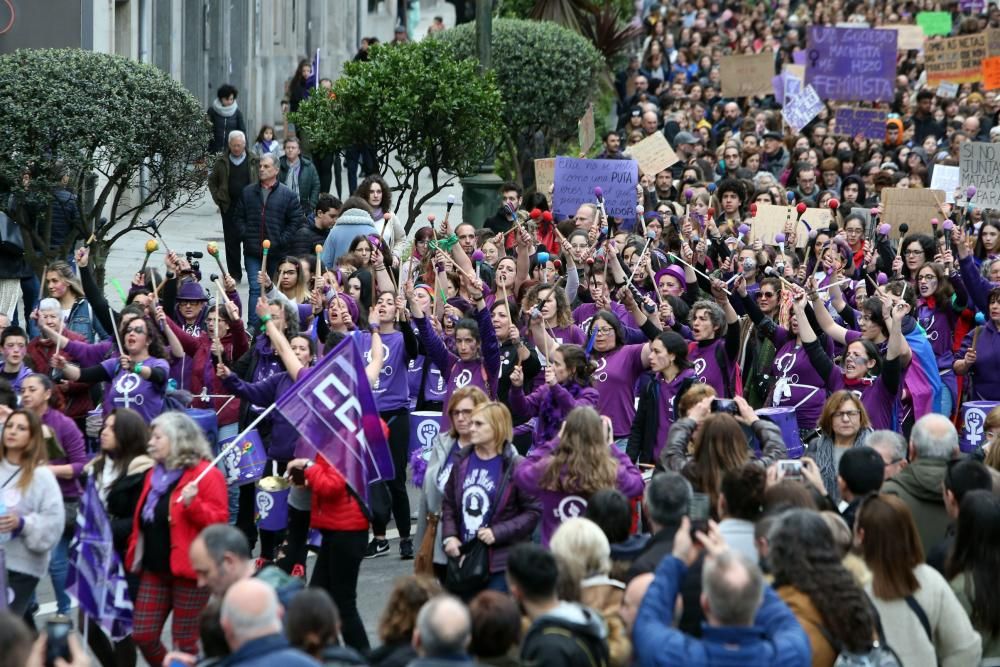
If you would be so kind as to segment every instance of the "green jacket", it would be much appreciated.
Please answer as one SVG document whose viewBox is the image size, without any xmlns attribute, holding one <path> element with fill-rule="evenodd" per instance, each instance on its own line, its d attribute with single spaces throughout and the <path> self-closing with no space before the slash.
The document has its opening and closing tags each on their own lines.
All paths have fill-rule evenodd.
<svg viewBox="0 0 1000 667">
<path fill-rule="evenodd" d="M 315 212 L 320 192 L 320 182 L 318 173 L 312 161 L 304 156 L 300 156 L 299 161 L 301 165 L 298 178 L 298 193 L 303 214 L 308 215 Z M 291 187 L 287 180 L 289 172 L 287 157 L 283 156 L 279 161 L 279 171 L 278 180 Z"/>
<path fill-rule="evenodd" d="M 943 499 L 942 483 L 946 471 L 947 461 L 935 459 L 917 458 L 898 474 L 883 485 L 882 492 L 897 496 L 904 501 L 911 511 L 918 530 L 925 554 L 930 552 L 931 548 L 943 539 L 949 522 Z"/>
</svg>

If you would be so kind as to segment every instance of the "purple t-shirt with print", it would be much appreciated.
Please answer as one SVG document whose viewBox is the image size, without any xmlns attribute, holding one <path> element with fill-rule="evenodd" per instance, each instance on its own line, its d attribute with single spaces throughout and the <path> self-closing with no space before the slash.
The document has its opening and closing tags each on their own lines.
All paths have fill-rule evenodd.
<svg viewBox="0 0 1000 667">
<path fill-rule="evenodd" d="M 101 363 L 111 380 L 106 383 L 103 403 L 102 407 L 105 415 L 110 414 L 113 409 L 121 407 L 131 408 L 140 414 L 148 424 L 162 413 L 165 390 L 165 385 L 158 387 L 130 370 L 120 368 L 119 359 L 108 359 Z M 142 362 L 143 366 L 151 368 L 161 368 L 165 376 L 169 371 L 169 365 L 165 360 L 151 357 Z"/>
<path fill-rule="evenodd" d="M 549 330 L 549 334 L 559 345 L 566 344 L 573 344 L 583 346 L 586 344 L 586 335 L 584 331 L 575 325 L 570 325 L 566 327 L 555 327 Z"/>
<path fill-rule="evenodd" d="M 886 387 L 881 377 L 873 378 L 867 378 L 859 382 L 847 383 L 842 369 L 835 366 L 828 383 L 831 393 L 845 388 L 858 396 L 868 414 L 873 430 L 896 430 L 896 425 L 894 417 L 898 397 L 890 393 Z"/>
<path fill-rule="evenodd" d="M 385 356 L 377 385 L 372 387 L 373 393 L 378 411 L 385 412 L 406 408 L 409 403 L 409 391 L 407 380 L 405 346 L 402 333 L 398 332 L 394 332 L 381 335 Z M 365 363 L 371 362 L 371 344 L 372 336 L 370 332 L 361 332 L 360 337 L 361 348 L 364 352 Z"/>
<path fill-rule="evenodd" d="M 779 347 L 772 362 L 771 373 L 776 380 L 770 403 L 774 407 L 793 407 L 795 411 L 798 428 L 807 430 L 816 428 L 826 400 L 826 380 L 822 378 L 813 366 L 804 347 L 792 338 Z"/>
<path fill-rule="evenodd" d="M 697 381 L 708 384 L 714 388 L 719 397 L 733 398 L 727 392 L 723 372 L 719 367 L 718 358 L 725 357 L 724 348 L 726 342 L 724 336 L 708 341 L 700 341 L 692 347 L 688 355 L 689 361 L 692 365 Z M 716 351 L 719 346 L 724 347 L 721 354 Z"/>
<path fill-rule="evenodd" d="M 478 530 L 489 520 L 493 506 L 497 499 L 497 491 L 501 480 L 503 460 L 503 456 L 495 456 L 486 460 L 481 459 L 474 451 L 469 454 L 470 458 L 465 478 L 462 483 L 462 542 L 468 542 L 475 538 Z"/>
<path fill-rule="evenodd" d="M 676 418 L 674 411 L 674 400 L 681 386 L 687 381 L 696 378 L 693 370 L 689 368 L 683 370 L 670 382 L 665 381 L 659 373 L 655 374 L 658 385 L 658 425 L 655 443 L 653 449 L 654 461 L 659 461 L 660 454 L 666 443 L 669 430 Z"/>
<path fill-rule="evenodd" d="M 642 360 L 643 344 L 621 346 L 609 353 L 594 352 L 593 359 L 597 364 L 597 368 L 592 375 L 592 384 L 599 394 L 599 402 L 600 412 L 611 419 L 616 440 L 628 436 L 631 431 L 631 425 L 635 416 L 635 385 L 644 368 Z"/>
</svg>

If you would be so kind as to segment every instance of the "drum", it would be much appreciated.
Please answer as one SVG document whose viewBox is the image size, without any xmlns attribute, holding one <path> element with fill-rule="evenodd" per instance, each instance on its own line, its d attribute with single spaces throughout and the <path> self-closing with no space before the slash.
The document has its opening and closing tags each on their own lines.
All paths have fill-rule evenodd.
<svg viewBox="0 0 1000 667">
<path fill-rule="evenodd" d="M 221 461 L 224 474 L 228 485 L 243 485 L 255 482 L 263 477 L 267 461 L 266 450 L 256 429 L 251 429 L 242 437 L 237 445 L 227 451 Z M 236 436 L 219 442 L 220 451 L 236 440 Z"/>
<path fill-rule="evenodd" d="M 410 439 L 408 452 L 411 454 L 416 450 L 429 453 L 437 436 L 445 425 L 445 420 L 441 412 L 429 411 L 421 411 L 410 413 Z"/>
<path fill-rule="evenodd" d="M 218 419 L 214 410 L 209 409 L 187 408 L 184 412 L 195 421 L 202 430 L 212 450 L 215 451 L 218 439 Z"/>
<path fill-rule="evenodd" d="M 755 411 L 758 416 L 774 423 L 780 428 L 787 452 L 786 457 L 793 459 L 801 458 L 803 454 L 803 446 L 798 427 L 794 407 L 765 407 Z M 760 454 L 760 444 L 755 437 L 753 445 L 758 454 Z"/>
<path fill-rule="evenodd" d="M 987 416 L 994 407 L 999 406 L 1000 402 L 992 401 L 966 401 L 961 405 L 962 415 L 962 427 L 960 435 L 960 447 L 962 452 L 970 452 L 986 443 L 985 421 Z"/>
<path fill-rule="evenodd" d="M 285 478 L 276 476 L 268 476 L 257 482 L 256 503 L 256 517 L 258 528 L 263 530 L 278 531 L 283 530 L 287 527 L 288 513 L 288 496 L 290 492 L 290 484 Z"/>
</svg>

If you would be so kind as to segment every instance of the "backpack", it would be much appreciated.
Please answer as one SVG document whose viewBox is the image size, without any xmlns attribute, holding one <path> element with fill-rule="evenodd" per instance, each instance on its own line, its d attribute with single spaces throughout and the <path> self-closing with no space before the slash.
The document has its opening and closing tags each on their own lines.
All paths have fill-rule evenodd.
<svg viewBox="0 0 1000 667">
<path fill-rule="evenodd" d="M 902 667 L 902 662 L 893 649 L 886 644 L 884 634 L 879 615 L 872 607 L 875 614 L 876 627 L 878 638 L 866 652 L 856 653 L 844 649 L 842 643 L 836 640 L 824 626 L 820 625 L 819 629 L 827 641 L 838 654 L 832 667 Z"/>
</svg>

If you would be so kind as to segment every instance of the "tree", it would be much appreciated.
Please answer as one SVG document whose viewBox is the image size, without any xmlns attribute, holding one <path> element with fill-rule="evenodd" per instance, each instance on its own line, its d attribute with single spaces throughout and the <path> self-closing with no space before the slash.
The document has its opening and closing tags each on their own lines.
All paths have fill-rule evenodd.
<svg viewBox="0 0 1000 667">
<path fill-rule="evenodd" d="M 50 260 L 66 257 L 77 240 L 88 240 L 98 282 L 103 283 L 105 258 L 112 245 L 131 231 L 155 232 L 155 226 L 180 209 L 194 204 L 202 196 L 210 133 L 206 114 L 196 99 L 162 70 L 117 56 L 72 49 L 45 50 L 21 50 L 0 58 L 0 127 L 4 128 L 3 147 L 7 159 L 0 161 L 0 188 L 11 196 L 4 202 L 23 233 L 27 262 L 39 273 Z M 51 247 L 53 212 L 69 198 L 66 191 L 74 195 L 80 213 L 68 222 L 67 236 L 58 247 Z"/>
<path fill-rule="evenodd" d="M 371 50 L 368 62 L 350 62 L 328 93 L 310 96 L 289 119 L 298 126 L 302 126 L 313 148 L 322 153 L 366 144 L 373 149 L 382 176 L 391 171 L 397 183 L 395 211 L 399 211 L 406 198 L 407 230 L 414 224 L 424 204 L 460 176 L 472 173 L 496 147 L 502 138 L 502 101 L 492 75 L 481 76 L 476 61 L 456 58 L 451 50 L 437 40 L 429 39 L 416 43 L 377 46 Z M 422 192 L 418 178 L 425 169 L 430 172 L 431 188 Z"/>
<path fill-rule="evenodd" d="M 516 159 L 516 179 L 523 184 L 525 172 L 532 173 L 534 157 L 546 155 L 548 149 L 533 150 L 536 136 L 541 134 L 547 147 L 574 139 L 577 135 L 577 122 L 596 95 L 599 76 L 603 66 L 601 55 L 588 40 L 572 31 L 550 22 L 499 18 L 493 21 L 492 45 L 493 53 L 492 60 L 497 82 L 503 94 L 507 149 Z M 458 58 L 473 58 L 477 55 L 474 25 L 466 24 L 441 32 L 439 38 L 453 49 Z"/>
</svg>

